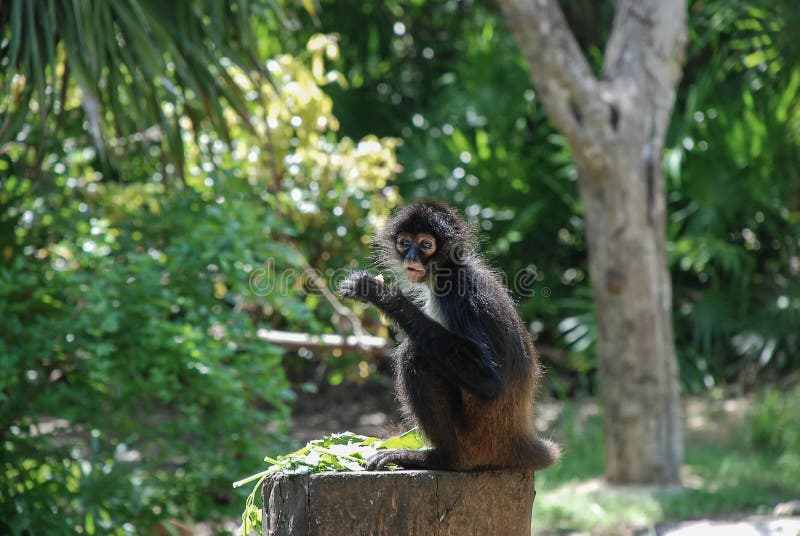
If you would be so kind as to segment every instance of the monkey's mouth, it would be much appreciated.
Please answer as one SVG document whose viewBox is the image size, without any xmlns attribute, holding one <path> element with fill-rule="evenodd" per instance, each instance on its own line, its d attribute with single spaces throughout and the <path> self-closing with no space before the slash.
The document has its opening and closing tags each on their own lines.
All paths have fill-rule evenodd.
<svg viewBox="0 0 800 536">
<path fill-rule="evenodd" d="M 405 269 L 407 277 L 413 282 L 420 282 L 424 278 L 425 274 L 425 269 L 420 266 L 409 265 L 405 265 Z"/>
</svg>

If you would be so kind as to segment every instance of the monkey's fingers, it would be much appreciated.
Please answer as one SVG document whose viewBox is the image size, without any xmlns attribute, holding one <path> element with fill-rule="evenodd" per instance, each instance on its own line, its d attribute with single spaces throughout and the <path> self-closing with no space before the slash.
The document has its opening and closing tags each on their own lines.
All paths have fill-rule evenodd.
<svg viewBox="0 0 800 536">
<path fill-rule="evenodd" d="M 355 289 L 357 285 L 352 279 L 346 279 L 341 282 L 338 287 L 338 292 L 340 296 L 347 298 L 355 298 L 356 296 Z"/>
<path fill-rule="evenodd" d="M 338 290 L 342 297 L 362 300 L 366 297 L 368 289 L 367 287 L 369 274 L 360 271 L 358 272 L 353 272 L 340 282 Z"/>
</svg>

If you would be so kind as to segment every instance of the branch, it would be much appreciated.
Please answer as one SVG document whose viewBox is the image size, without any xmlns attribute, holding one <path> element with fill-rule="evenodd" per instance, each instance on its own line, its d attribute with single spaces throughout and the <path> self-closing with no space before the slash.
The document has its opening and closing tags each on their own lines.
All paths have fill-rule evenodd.
<svg viewBox="0 0 800 536">
<path fill-rule="evenodd" d="M 355 335 L 360 338 L 364 336 L 365 332 L 360 321 L 353 311 L 341 303 L 334 293 L 330 291 L 327 284 L 322 278 L 318 270 L 313 268 L 303 259 L 304 275 L 308 277 L 311 283 L 318 288 L 324 297 L 339 315 L 347 319 L 351 326 Z"/>
<path fill-rule="evenodd" d="M 599 98 L 598 84 L 576 40 L 555 0 L 498 0 L 501 10 L 522 54 L 529 66 L 533 84 L 548 114 L 561 132 L 566 135 L 575 148 L 586 148 L 598 134 L 591 131 L 592 124 L 586 125 L 587 121 L 600 112 L 604 121 L 610 113 Z"/>
<path fill-rule="evenodd" d="M 643 74 L 657 78 L 651 85 L 658 87 L 674 88 L 680 79 L 687 40 L 687 13 L 685 0 L 617 0 L 612 31 L 604 53 L 603 77 L 613 81 L 625 77 L 639 76 Z"/>
<path fill-rule="evenodd" d="M 626 117 L 641 116 L 643 110 L 650 110 L 650 115 L 645 119 L 650 122 L 647 152 L 659 159 L 663 141 L 673 107 L 678 83 L 681 77 L 687 41 L 687 12 L 685 0 L 617 0 L 612 31 L 604 53 L 603 78 L 609 81 L 609 93 L 619 114 Z"/>
<path fill-rule="evenodd" d="M 294 244 L 289 237 L 284 237 L 284 241 L 296 254 L 300 260 L 304 270 L 303 275 L 307 277 L 314 286 L 321 292 L 323 296 L 340 316 L 346 319 L 350 324 L 356 337 L 363 338 L 366 334 L 360 321 L 354 312 L 343 304 L 329 288 L 318 270 L 312 267 L 302 252 Z"/>
<path fill-rule="evenodd" d="M 262 329 L 257 330 L 257 337 L 262 340 L 290 350 L 297 350 L 301 348 L 306 348 L 312 350 L 318 350 L 329 351 L 337 349 L 344 351 L 352 351 L 368 355 L 385 355 L 390 348 L 388 339 L 380 337 L 366 335 L 358 336 L 346 336 L 330 334 L 314 335 L 306 333 L 301 333 Z"/>
</svg>

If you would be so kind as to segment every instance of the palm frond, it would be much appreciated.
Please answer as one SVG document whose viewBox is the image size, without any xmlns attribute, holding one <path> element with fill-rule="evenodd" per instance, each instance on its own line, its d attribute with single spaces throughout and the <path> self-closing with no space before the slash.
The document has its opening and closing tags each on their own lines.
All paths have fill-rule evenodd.
<svg viewBox="0 0 800 536">
<path fill-rule="evenodd" d="M 207 121 L 226 139 L 229 127 L 223 109 L 233 109 L 246 126 L 249 122 L 244 91 L 228 72 L 233 65 L 252 76 L 267 79 L 267 74 L 256 59 L 257 41 L 250 17 L 266 8 L 258 2 L 245 0 L 227 3 L 208 0 L 169 2 L 154 0 L 49 0 L 45 2 L 12 1 L 0 3 L 0 86 L 4 90 L 0 100 L 0 152 L 17 138 L 31 111 L 37 113 L 41 132 L 46 133 L 46 121 L 66 108 L 63 87 L 77 92 L 98 152 L 106 158 L 110 140 L 124 136 L 130 137 L 155 132 L 164 159 L 175 166 L 175 175 L 181 175 L 183 150 L 177 117 L 182 114 Z"/>
</svg>

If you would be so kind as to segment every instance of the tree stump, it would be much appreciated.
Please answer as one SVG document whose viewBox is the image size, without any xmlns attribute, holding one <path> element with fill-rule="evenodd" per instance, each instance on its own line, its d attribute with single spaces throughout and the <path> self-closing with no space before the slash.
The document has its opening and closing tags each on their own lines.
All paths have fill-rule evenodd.
<svg viewBox="0 0 800 536">
<path fill-rule="evenodd" d="M 372 535 L 448 535 L 493 534 L 513 536 L 530 536 L 532 507 L 535 495 L 533 472 L 491 471 L 465 473 L 441 471 L 393 471 L 389 472 L 335 472 L 291 476 L 277 475 L 266 481 L 263 487 L 263 536 Z"/>
</svg>

